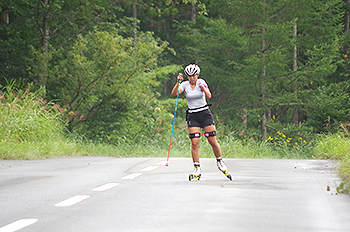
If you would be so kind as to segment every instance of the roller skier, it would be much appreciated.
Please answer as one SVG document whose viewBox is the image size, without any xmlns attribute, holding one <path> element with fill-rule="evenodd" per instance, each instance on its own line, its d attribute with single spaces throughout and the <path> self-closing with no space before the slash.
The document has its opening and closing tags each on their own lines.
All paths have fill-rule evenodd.
<svg viewBox="0 0 350 232">
<path fill-rule="evenodd" d="M 205 136 L 212 148 L 217 161 L 216 161 L 218 169 L 228 178 L 232 181 L 232 177 L 228 172 L 227 167 L 222 159 L 221 148 L 216 138 L 216 128 L 213 116 L 206 101 L 206 98 L 211 98 L 212 96 L 207 84 L 203 79 L 199 79 L 200 71 L 200 67 L 195 64 L 190 64 L 185 68 L 184 72 L 188 80 L 182 82 L 183 78 L 183 74 L 179 73 L 177 77 L 177 82 L 174 86 L 171 92 L 172 96 L 177 96 L 177 94 L 185 93 L 188 104 L 188 109 L 186 113 L 186 117 L 189 133 L 189 137 L 191 140 L 191 152 L 194 168 L 193 172 L 189 176 L 189 180 L 197 179 L 201 179 L 201 173 L 199 153 L 200 139 L 201 136 Z M 202 127 L 204 130 L 204 134 L 201 134 Z"/>
</svg>

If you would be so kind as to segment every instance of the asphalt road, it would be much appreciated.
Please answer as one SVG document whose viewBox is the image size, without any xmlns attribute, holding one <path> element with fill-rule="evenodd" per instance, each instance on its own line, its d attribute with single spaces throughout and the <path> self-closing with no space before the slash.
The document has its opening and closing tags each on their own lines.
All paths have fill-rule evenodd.
<svg viewBox="0 0 350 232">
<path fill-rule="evenodd" d="M 286 231 L 301 232 L 341 232 L 350 231 L 350 195 L 336 195 L 336 187 L 340 182 L 335 170 L 335 162 L 322 160 L 269 160 L 247 159 L 225 159 L 226 163 L 233 177 L 233 181 L 229 181 L 224 175 L 217 170 L 214 159 L 201 159 L 202 177 L 200 181 L 188 182 L 188 175 L 192 170 L 191 160 L 187 158 L 173 159 L 167 168 L 164 164 L 164 159 L 156 158 L 69 157 L 64 158 L 30 161 L 22 161 L 0 160 L 0 232 L 20 231 L 27 232 L 97 232 L 101 231 L 122 232 L 184 232 L 191 231 L 210 232 L 214 231 L 241 232 L 282 232 Z"/>
</svg>

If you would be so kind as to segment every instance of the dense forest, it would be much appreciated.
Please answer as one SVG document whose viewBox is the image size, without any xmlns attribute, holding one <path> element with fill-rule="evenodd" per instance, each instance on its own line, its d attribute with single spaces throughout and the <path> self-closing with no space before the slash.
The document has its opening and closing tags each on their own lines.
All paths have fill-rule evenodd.
<svg viewBox="0 0 350 232">
<path fill-rule="evenodd" d="M 348 132 L 350 103 L 349 20 L 350 0 L 254 0 L 248 1 L 226 0 L 70 0 L 0 0 L 0 84 L 2 89 L 37 91 L 62 115 L 68 130 L 90 139 L 114 144 L 145 140 L 157 137 L 168 138 L 175 101 L 170 95 L 170 91 L 176 80 L 176 76 L 188 63 L 198 63 L 201 68 L 201 77 L 206 80 L 213 94 L 210 102 L 222 134 L 248 140 L 271 140 L 283 136 L 299 139 L 319 133 Z M 178 128 L 182 128 L 181 124 L 187 102 L 180 98 Z"/>
</svg>

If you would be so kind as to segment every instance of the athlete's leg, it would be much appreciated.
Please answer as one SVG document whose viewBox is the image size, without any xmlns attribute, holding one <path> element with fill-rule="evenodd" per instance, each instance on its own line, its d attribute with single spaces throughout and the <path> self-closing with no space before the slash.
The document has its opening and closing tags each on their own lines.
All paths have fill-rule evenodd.
<svg viewBox="0 0 350 232">
<path fill-rule="evenodd" d="M 208 137 L 207 138 L 209 143 L 212 147 L 214 154 L 216 158 L 220 158 L 222 154 L 221 153 L 221 148 L 218 142 L 217 141 L 216 136 L 210 136 Z M 216 131 L 216 129 L 215 125 L 211 125 L 204 127 L 204 129 L 205 133 L 212 132 Z"/>
<path fill-rule="evenodd" d="M 231 180 L 232 180 L 232 178 L 231 174 L 228 173 L 227 168 L 227 167 L 223 161 L 222 158 L 221 148 L 218 142 L 217 143 L 216 135 L 216 129 L 215 125 L 212 125 L 204 127 L 205 133 L 209 134 L 207 136 L 208 141 L 212 147 L 213 149 L 213 151 L 217 161 L 217 166 L 220 171 L 225 174 L 225 176 Z M 209 133 L 211 132 L 215 132 L 215 133 Z"/>
<path fill-rule="evenodd" d="M 200 141 L 200 137 L 196 137 L 191 139 L 191 151 L 193 162 L 194 163 L 199 163 L 199 151 Z M 189 127 L 189 134 L 196 134 L 201 132 L 201 128 L 199 127 Z"/>
</svg>

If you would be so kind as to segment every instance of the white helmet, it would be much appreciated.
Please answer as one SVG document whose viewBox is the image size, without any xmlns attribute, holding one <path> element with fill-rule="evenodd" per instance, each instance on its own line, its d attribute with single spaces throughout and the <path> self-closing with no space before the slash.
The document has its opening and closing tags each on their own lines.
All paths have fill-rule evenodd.
<svg viewBox="0 0 350 232">
<path fill-rule="evenodd" d="M 191 64 L 187 66 L 184 71 L 187 76 L 192 76 L 198 74 L 200 74 L 200 69 L 198 65 L 194 64 Z"/>
</svg>

